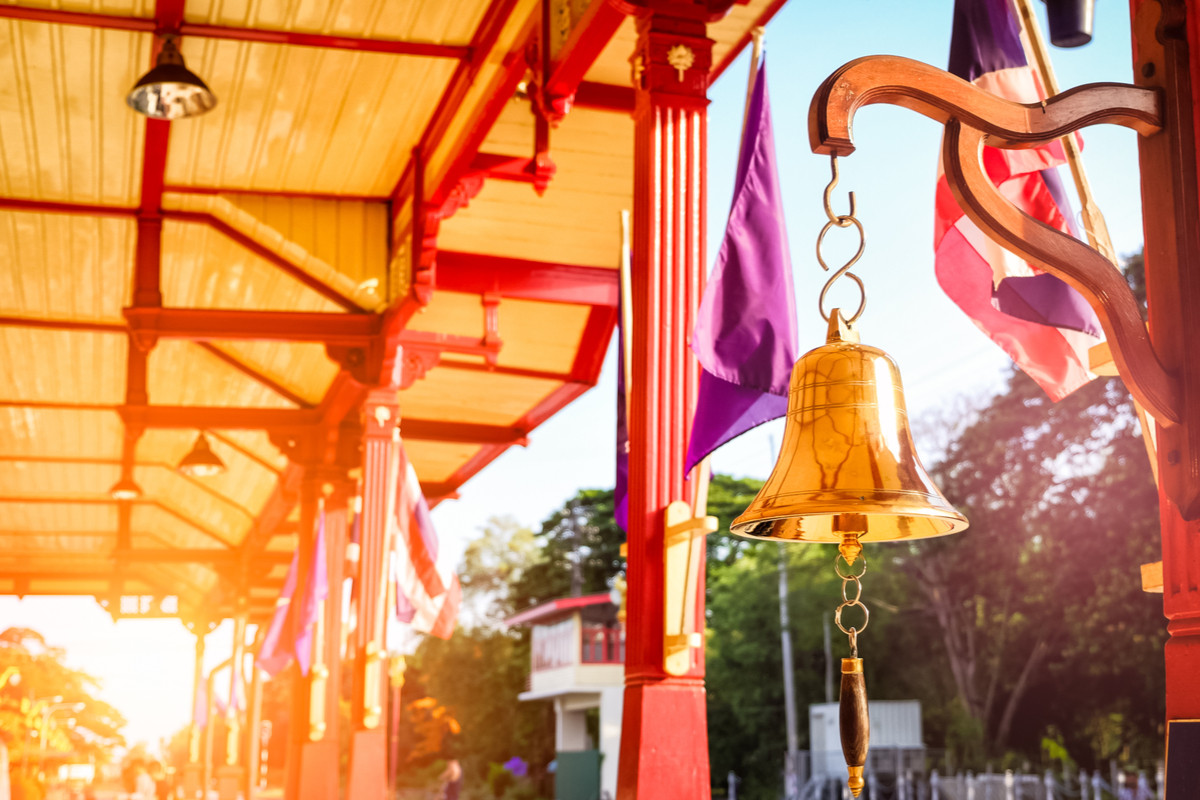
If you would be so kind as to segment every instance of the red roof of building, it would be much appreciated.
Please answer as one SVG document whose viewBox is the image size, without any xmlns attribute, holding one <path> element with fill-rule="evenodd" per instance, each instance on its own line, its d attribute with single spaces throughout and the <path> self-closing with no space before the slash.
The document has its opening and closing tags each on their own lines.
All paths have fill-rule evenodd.
<svg viewBox="0 0 1200 800">
<path fill-rule="evenodd" d="M 605 604 L 613 604 L 611 592 L 605 592 L 583 596 L 560 598 L 524 610 L 505 620 L 504 624 L 508 627 L 537 622 L 543 622 L 554 617 L 563 616 L 574 610 L 590 606 Z"/>
</svg>

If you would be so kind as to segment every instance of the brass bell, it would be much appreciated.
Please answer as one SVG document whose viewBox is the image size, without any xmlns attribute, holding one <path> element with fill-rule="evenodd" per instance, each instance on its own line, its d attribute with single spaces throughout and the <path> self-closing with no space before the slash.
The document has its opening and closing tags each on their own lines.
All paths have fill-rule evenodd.
<svg viewBox="0 0 1200 800">
<path fill-rule="evenodd" d="M 967 520 L 942 495 L 919 462 L 909 428 L 899 372 L 891 358 L 879 348 L 858 344 L 858 334 L 833 310 L 826 344 L 803 355 L 793 367 L 782 450 L 773 472 L 751 505 L 731 524 L 732 533 L 760 539 L 849 544 L 858 540 L 877 541 L 933 537 L 959 532 L 967 527 Z M 855 553 L 853 548 L 846 556 L 852 563 Z"/>
</svg>

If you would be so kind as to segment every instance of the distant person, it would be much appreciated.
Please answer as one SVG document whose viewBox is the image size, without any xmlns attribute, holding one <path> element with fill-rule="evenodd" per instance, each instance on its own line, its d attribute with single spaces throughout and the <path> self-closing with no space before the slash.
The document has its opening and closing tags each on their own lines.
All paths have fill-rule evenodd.
<svg viewBox="0 0 1200 800">
<path fill-rule="evenodd" d="M 156 787 L 155 782 L 143 764 L 139 763 L 136 771 L 134 796 L 135 800 L 156 800 Z"/>
<path fill-rule="evenodd" d="M 458 759 L 450 759 L 438 779 L 442 782 L 441 800 L 459 800 L 463 779 L 463 771 Z"/>
<path fill-rule="evenodd" d="M 150 766 L 149 773 L 155 785 L 155 795 L 156 800 L 169 800 L 172 796 L 172 790 L 171 783 L 161 763 L 157 762 L 152 762 Z"/>
</svg>

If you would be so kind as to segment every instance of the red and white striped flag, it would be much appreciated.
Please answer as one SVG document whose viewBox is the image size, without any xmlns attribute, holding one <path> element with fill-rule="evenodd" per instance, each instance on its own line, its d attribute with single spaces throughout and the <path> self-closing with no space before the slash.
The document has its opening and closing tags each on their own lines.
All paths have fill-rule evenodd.
<svg viewBox="0 0 1200 800">
<path fill-rule="evenodd" d="M 393 571 L 397 619 L 411 624 L 414 630 L 448 640 L 453 633 L 461 601 L 461 586 L 445 554 L 441 552 L 429 509 L 420 487 L 419 481 L 401 443 L 400 448 L 395 517 L 392 521 Z"/>
</svg>

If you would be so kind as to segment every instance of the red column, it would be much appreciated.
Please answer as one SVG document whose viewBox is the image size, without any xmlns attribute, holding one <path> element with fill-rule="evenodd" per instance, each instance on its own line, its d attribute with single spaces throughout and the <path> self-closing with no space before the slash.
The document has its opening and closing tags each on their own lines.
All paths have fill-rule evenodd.
<svg viewBox="0 0 1200 800">
<path fill-rule="evenodd" d="M 329 587 L 324 606 L 321 665 L 327 671 L 324 680 L 324 732 L 314 741 L 311 736 L 311 677 L 296 688 L 305 697 L 305 706 L 309 716 L 299 722 L 307 738 L 301 747 L 298 796 L 302 800 L 328 800 L 338 797 L 340 780 L 339 709 L 341 679 L 340 652 L 342 592 L 347 534 L 347 520 L 350 486 L 344 481 L 322 482 L 321 488 L 325 496 L 325 533 L 326 567 Z"/>
<path fill-rule="evenodd" d="M 638 45 L 632 62 L 637 99 L 635 113 L 635 162 L 632 265 L 633 338 L 629 421 L 630 443 L 626 681 L 618 782 L 619 800 L 693 800 L 710 797 L 703 649 L 694 650 L 692 671 L 682 677 L 669 676 L 663 669 L 664 601 L 663 519 L 665 507 L 674 500 L 690 500 L 683 463 L 696 395 L 699 366 L 687 348 L 707 269 L 704 253 L 705 215 L 706 99 L 712 42 L 706 36 L 706 22 L 718 17 L 705 3 L 650 1 L 638 13 Z"/>
<path fill-rule="evenodd" d="M 297 664 L 293 661 L 288 668 L 292 677 L 291 703 L 288 733 L 288 751 L 285 796 L 288 800 L 299 800 L 304 792 L 304 782 L 310 773 L 305 770 L 305 749 L 308 742 L 309 694 L 309 680 L 301 675 Z M 315 537 L 315 523 L 319 501 L 320 483 L 315 474 L 317 468 L 306 465 L 300 491 L 300 514 L 297 550 L 298 556 L 296 581 L 292 601 L 294 613 L 298 608 L 297 603 L 309 581 Z M 289 613 L 286 625 L 292 624 L 292 614 Z"/>
<path fill-rule="evenodd" d="M 386 762 L 386 705 L 387 671 L 384 609 L 387 588 L 382 578 L 387 538 L 388 476 L 392 464 L 393 436 L 399 419 L 396 388 L 376 388 L 369 391 L 363 411 L 362 499 L 361 551 L 359 565 L 357 626 L 354 644 L 355 662 L 348 785 L 346 796 L 355 800 L 383 800 L 387 793 Z"/>
<path fill-rule="evenodd" d="M 1133 0 L 1134 80 L 1139 85 L 1159 88 L 1164 105 L 1164 129 L 1152 137 L 1139 137 L 1145 240 L 1145 260 L 1150 334 L 1159 358 L 1179 382 L 1182 404 L 1180 425 L 1159 426 L 1158 443 L 1165 613 L 1170 637 L 1165 647 L 1167 720 L 1200 719 L 1200 313 L 1200 198 L 1200 166 L 1197 116 L 1200 110 L 1200 14 L 1184 0 Z"/>
</svg>

